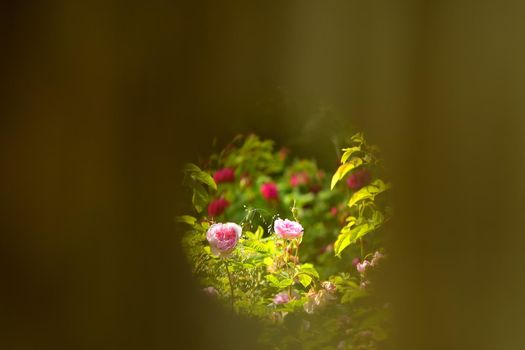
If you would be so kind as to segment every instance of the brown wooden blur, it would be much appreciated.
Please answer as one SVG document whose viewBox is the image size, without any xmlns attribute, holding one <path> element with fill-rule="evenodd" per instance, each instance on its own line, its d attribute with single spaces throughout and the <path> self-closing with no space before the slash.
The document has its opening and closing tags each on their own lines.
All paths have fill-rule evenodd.
<svg viewBox="0 0 525 350">
<path fill-rule="evenodd" d="M 391 349 L 525 349 L 525 286 L 524 259 L 525 233 L 523 223 L 525 128 L 524 2 L 514 1 L 329 1 L 248 2 L 96 1 L 26 1 L 1 5 L 0 194 L 0 349 L 253 349 L 258 326 L 236 318 L 200 295 L 179 248 L 180 230 L 173 218 L 187 209 L 188 194 L 181 188 L 181 165 L 208 153 L 214 137 L 223 143 L 238 133 L 254 132 L 294 148 L 298 154 L 319 157 L 321 165 L 332 168 L 336 160 L 331 135 L 363 129 L 372 141 L 381 146 L 394 183 L 395 219 L 387 233 L 391 258 L 383 289 L 392 299 L 396 314 Z"/>
</svg>

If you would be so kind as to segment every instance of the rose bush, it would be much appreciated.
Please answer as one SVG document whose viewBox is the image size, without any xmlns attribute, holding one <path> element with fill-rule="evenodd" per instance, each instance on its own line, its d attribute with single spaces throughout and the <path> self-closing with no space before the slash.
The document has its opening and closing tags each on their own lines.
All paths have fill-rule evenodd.
<svg viewBox="0 0 525 350">
<path fill-rule="evenodd" d="M 387 338 L 389 303 L 377 301 L 374 279 L 385 258 L 381 229 L 390 216 L 387 197 L 383 194 L 390 186 L 381 179 L 382 170 L 376 147 L 367 144 L 362 134 L 356 134 L 347 141 L 348 147 L 341 150 L 339 166 L 330 178 L 313 160 L 291 159 L 292 152 L 286 148 L 275 151 L 271 140 L 260 140 L 256 135 L 240 136 L 199 164 L 188 164 L 185 168 L 185 182 L 192 191 L 191 201 L 195 214 L 178 217 L 190 227 L 183 239 L 184 247 L 194 272 L 203 284 L 205 293 L 227 303 L 236 313 L 260 319 L 265 326 L 261 341 L 270 348 L 297 348 L 298 342 L 305 349 L 335 348 L 340 349 L 374 349 Z"/>
</svg>

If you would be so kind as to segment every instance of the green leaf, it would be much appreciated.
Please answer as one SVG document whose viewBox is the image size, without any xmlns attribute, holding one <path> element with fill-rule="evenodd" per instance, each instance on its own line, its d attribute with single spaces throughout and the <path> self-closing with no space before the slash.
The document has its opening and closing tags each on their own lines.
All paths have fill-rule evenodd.
<svg viewBox="0 0 525 350">
<path fill-rule="evenodd" d="M 298 276 L 300 282 L 305 288 L 309 286 L 312 281 L 312 277 L 311 277 L 307 274 L 306 274 L 303 273 Z"/>
<path fill-rule="evenodd" d="M 264 229 L 260 226 L 258 226 L 256 232 L 254 233 L 255 239 L 259 239 L 258 240 L 262 238 L 264 233 Z"/>
<path fill-rule="evenodd" d="M 190 163 L 187 163 L 184 170 L 187 175 L 188 175 L 194 180 L 206 185 L 212 189 L 216 191 L 217 190 L 217 186 L 215 182 L 211 176 L 206 172 L 201 170 L 199 167 L 194 164 Z"/>
<path fill-rule="evenodd" d="M 350 231 L 343 233 L 339 235 L 335 243 L 334 244 L 334 252 L 336 256 L 340 257 L 341 252 L 351 243 L 350 240 Z"/>
<path fill-rule="evenodd" d="M 354 147 L 346 148 L 343 149 L 344 152 L 341 159 L 341 164 L 346 163 L 346 162 L 352 154 L 361 150 L 362 149 L 358 146 Z"/>
<path fill-rule="evenodd" d="M 265 257 L 263 261 L 264 264 L 268 266 L 274 265 L 273 264 L 274 260 L 270 257 Z"/>
<path fill-rule="evenodd" d="M 360 143 L 360 144 L 364 143 L 364 137 L 362 133 L 357 133 L 351 137 L 351 141 L 353 142 Z"/>
<path fill-rule="evenodd" d="M 390 188 L 390 185 L 386 184 L 381 180 L 377 179 L 370 184 L 360 189 L 353 194 L 348 202 L 348 206 L 351 207 L 360 201 L 371 198 L 374 199 L 377 194 L 381 193 Z"/>
<path fill-rule="evenodd" d="M 176 219 L 176 221 L 181 223 L 185 223 L 191 226 L 194 226 L 196 222 L 196 218 L 193 217 L 188 215 L 181 215 L 183 216 L 178 216 Z"/>
<path fill-rule="evenodd" d="M 335 255 L 340 257 L 341 252 L 349 245 L 356 242 L 357 240 L 375 229 L 375 226 L 367 223 L 364 223 L 349 229 L 348 230 L 348 226 L 342 229 L 341 233 L 334 244 L 334 249 Z"/>
<path fill-rule="evenodd" d="M 338 181 L 339 181 L 350 171 L 356 167 L 362 164 L 362 159 L 360 158 L 352 158 L 351 160 L 339 166 L 339 167 L 334 174 L 331 181 L 331 189 L 333 189 Z"/>
<path fill-rule="evenodd" d="M 196 183 L 193 189 L 192 203 L 198 213 L 202 212 L 202 211 L 206 206 L 208 202 L 209 198 L 207 191 L 204 188 L 201 184 L 197 183 Z"/>
<path fill-rule="evenodd" d="M 293 280 L 289 278 L 288 278 L 281 280 L 279 283 L 279 288 L 283 289 L 288 287 L 289 286 L 293 284 Z"/>
<path fill-rule="evenodd" d="M 266 275 L 265 278 L 273 285 L 277 287 L 280 287 L 280 283 L 278 279 L 275 276 L 271 275 Z"/>
<path fill-rule="evenodd" d="M 317 278 L 319 278 L 319 274 L 312 264 L 310 263 L 306 263 L 301 265 L 300 264 L 299 270 L 302 272 Z"/>
</svg>

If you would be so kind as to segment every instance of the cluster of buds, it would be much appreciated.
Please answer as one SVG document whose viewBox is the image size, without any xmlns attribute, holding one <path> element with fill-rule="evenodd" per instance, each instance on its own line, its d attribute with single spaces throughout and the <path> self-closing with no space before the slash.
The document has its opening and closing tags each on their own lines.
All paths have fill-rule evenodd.
<svg viewBox="0 0 525 350">
<path fill-rule="evenodd" d="M 378 251 L 376 251 L 373 256 L 371 260 L 365 260 L 362 262 L 356 262 L 355 266 L 356 266 L 357 271 L 362 275 L 364 275 L 366 271 L 369 267 L 374 267 L 378 265 L 380 261 L 384 258 L 384 255 L 382 254 Z"/>
<path fill-rule="evenodd" d="M 326 281 L 321 283 L 322 288 L 316 292 L 313 288 L 307 293 L 308 301 L 303 305 L 304 309 L 307 313 L 312 314 L 316 311 L 323 309 L 328 303 L 337 299 L 336 294 L 337 287 L 331 282 Z"/>
</svg>

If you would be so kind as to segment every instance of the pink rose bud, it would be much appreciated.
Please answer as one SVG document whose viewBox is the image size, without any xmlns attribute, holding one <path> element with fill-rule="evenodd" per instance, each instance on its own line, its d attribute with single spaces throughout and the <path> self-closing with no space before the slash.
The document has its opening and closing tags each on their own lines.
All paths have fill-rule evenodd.
<svg viewBox="0 0 525 350">
<path fill-rule="evenodd" d="M 214 173 L 213 178 L 214 180 L 217 184 L 229 182 L 233 182 L 235 179 L 235 174 L 233 169 L 231 168 L 225 168 L 218 170 Z"/>
<path fill-rule="evenodd" d="M 336 207 L 332 207 L 330 210 L 331 215 L 335 217 L 337 215 L 338 211 Z"/>
<path fill-rule="evenodd" d="M 284 220 L 280 219 L 276 219 L 274 223 L 274 229 L 276 234 L 280 237 L 284 239 L 289 239 L 287 240 L 298 238 L 302 236 L 304 230 L 302 226 L 297 222 L 286 219 Z"/>
<path fill-rule="evenodd" d="M 219 256 L 224 257 L 228 256 L 233 250 L 236 246 L 241 236 L 242 232 L 242 227 L 234 223 L 218 223 L 210 226 L 207 232 L 206 237 L 210 245 L 212 253 Z"/>
<path fill-rule="evenodd" d="M 361 260 L 357 257 L 352 260 L 352 265 L 356 266 L 360 261 Z"/>
<path fill-rule="evenodd" d="M 361 274 L 364 274 L 367 268 L 370 264 L 371 263 L 367 260 L 365 260 L 361 263 L 357 263 L 356 266 L 357 271 Z"/>
<path fill-rule="evenodd" d="M 223 198 L 219 198 L 212 201 L 208 206 L 208 215 L 211 217 L 215 217 L 221 215 L 230 204 L 227 200 Z"/>
<path fill-rule="evenodd" d="M 278 293 L 273 299 L 273 303 L 278 305 L 281 304 L 285 304 L 289 302 L 290 301 L 290 297 L 288 293 L 286 292 L 280 292 L 282 293 Z"/>
<path fill-rule="evenodd" d="M 369 184 L 371 179 L 371 175 L 369 171 L 367 169 L 363 168 L 355 171 L 348 177 L 347 182 L 347 186 L 351 189 L 355 191 L 356 191 L 365 186 Z"/>
<path fill-rule="evenodd" d="M 268 182 L 268 183 L 263 184 L 260 189 L 262 196 L 268 201 L 273 200 L 277 200 L 279 196 L 278 189 L 276 184 L 272 182 Z"/>
</svg>

